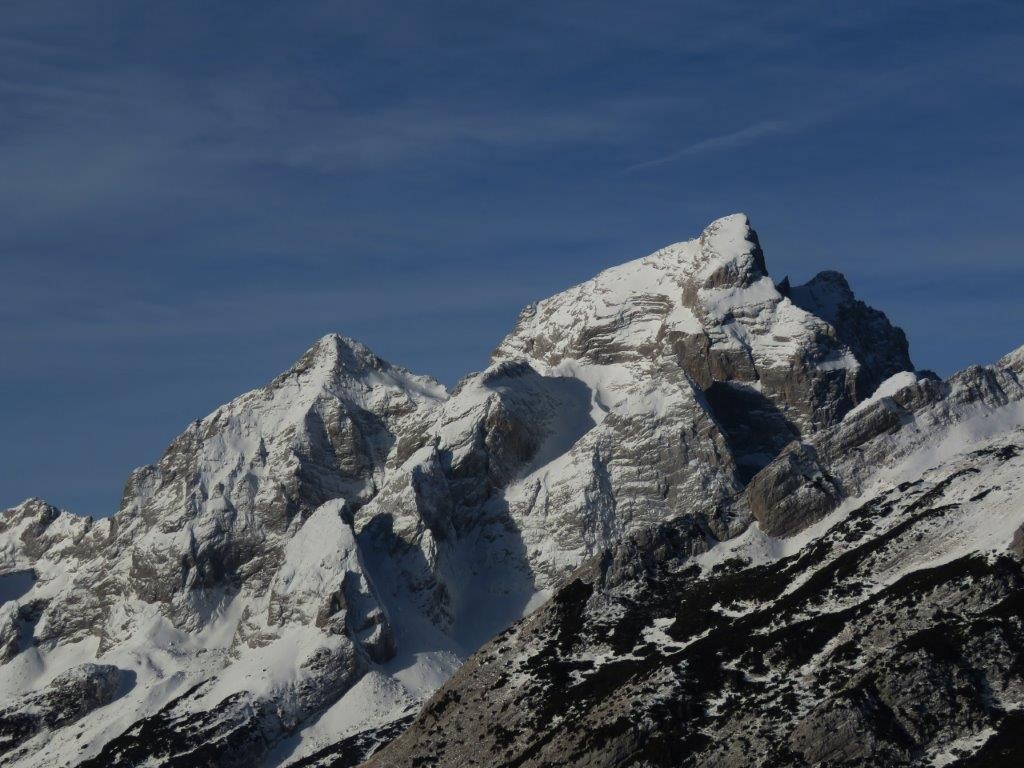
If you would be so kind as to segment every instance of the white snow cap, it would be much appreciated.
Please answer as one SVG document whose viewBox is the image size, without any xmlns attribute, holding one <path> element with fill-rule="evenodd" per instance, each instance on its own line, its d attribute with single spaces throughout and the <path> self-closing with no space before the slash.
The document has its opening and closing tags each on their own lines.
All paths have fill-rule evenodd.
<svg viewBox="0 0 1024 768">
<path fill-rule="evenodd" d="M 745 252 L 749 246 L 749 235 L 751 231 L 749 217 L 744 212 L 737 212 L 712 221 L 705 229 L 703 235 L 704 244 L 719 253 Z"/>
<path fill-rule="evenodd" d="M 891 376 L 878 385 L 874 393 L 851 410 L 844 418 L 844 421 L 863 411 L 876 402 L 886 397 L 890 397 L 905 388 L 916 384 L 920 377 L 913 371 L 902 371 Z"/>
</svg>

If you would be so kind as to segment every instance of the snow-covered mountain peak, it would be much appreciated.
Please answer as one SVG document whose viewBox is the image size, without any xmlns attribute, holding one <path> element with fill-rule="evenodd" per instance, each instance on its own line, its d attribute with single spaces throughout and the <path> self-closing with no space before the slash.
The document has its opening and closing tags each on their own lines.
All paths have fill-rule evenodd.
<svg viewBox="0 0 1024 768">
<path fill-rule="evenodd" d="M 55 545 L 59 548 L 73 543 L 73 539 L 89 529 L 92 524 L 91 518 L 81 517 L 60 509 L 40 498 L 32 497 L 13 507 L 0 512 L 0 571 L 28 570 L 33 568 L 37 559 L 50 551 Z M 0 650 L 0 659 L 4 656 Z"/>
<path fill-rule="evenodd" d="M 757 236 L 746 214 L 737 213 L 716 220 L 707 226 L 699 238 L 699 258 L 695 259 L 695 274 L 701 279 L 702 287 L 721 287 L 729 285 L 741 287 L 767 275 L 767 269 Z"/>
<path fill-rule="evenodd" d="M 870 395 L 892 372 L 911 369 L 908 342 L 902 330 L 892 325 L 884 314 L 857 299 L 845 276 L 839 272 L 828 270 L 819 273 L 805 284 L 790 288 L 787 279 L 780 286 L 792 302 L 803 310 L 824 320 L 833 328 L 837 339 L 852 352 L 859 364 L 855 379 L 857 401 Z"/>
<path fill-rule="evenodd" d="M 528 356 L 552 366 L 567 358 L 606 362 L 632 362 L 677 355 L 679 343 L 701 346 L 735 347 L 744 345 L 752 334 L 764 336 L 777 329 L 777 336 L 793 340 L 785 349 L 764 347 L 766 355 L 775 351 L 784 356 L 801 344 L 800 337 L 828 333 L 819 319 L 808 316 L 788 303 L 769 277 L 758 238 L 745 213 L 727 216 L 710 223 L 699 237 L 667 246 L 648 256 L 603 271 L 594 278 L 523 310 L 516 327 L 494 352 L 494 360 Z"/>
<path fill-rule="evenodd" d="M 448 396 L 445 388 L 432 377 L 413 374 L 407 370 L 383 360 L 362 343 L 338 333 L 329 333 L 322 337 L 303 354 L 289 370 L 279 376 L 270 384 L 271 388 L 284 386 L 297 379 L 303 386 L 319 386 L 336 393 L 348 389 L 353 395 L 375 389 L 401 391 L 413 400 L 443 400 Z"/>
<path fill-rule="evenodd" d="M 998 361 L 996 365 L 1001 368 L 1011 370 L 1019 376 L 1024 378 L 1024 344 L 1004 356 Z"/>
<path fill-rule="evenodd" d="M 814 290 L 798 290 L 792 300 L 785 280 L 777 287 L 768 273 L 761 245 L 745 214 L 736 214 L 713 221 L 699 237 L 663 248 L 649 256 L 605 270 L 592 279 L 524 309 L 513 330 L 494 351 L 493 361 L 527 358 L 539 372 L 569 372 L 607 390 L 611 381 L 621 390 L 623 381 L 648 381 L 673 369 L 708 394 L 717 419 L 730 422 L 736 396 L 764 397 L 788 424 L 782 432 L 798 435 L 833 423 L 893 373 L 912 368 L 905 337 L 880 313 L 857 301 L 841 276 L 832 282 L 831 304 L 817 303 Z M 717 402 L 730 413 L 719 412 Z"/>
<path fill-rule="evenodd" d="M 33 519 L 44 524 L 54 519 L 60 514 L 60 510 L 39 497 L 29 497 L 16 506 L 3 511 L 6 522 L 16 519 Z"/>
</svg>

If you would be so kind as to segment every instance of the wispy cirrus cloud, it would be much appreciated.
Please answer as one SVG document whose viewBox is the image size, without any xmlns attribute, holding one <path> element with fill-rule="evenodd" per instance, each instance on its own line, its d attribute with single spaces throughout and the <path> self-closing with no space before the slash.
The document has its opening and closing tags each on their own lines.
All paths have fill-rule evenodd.
<svg viewBox="0 0 1024 768">
<path fill-rule="evenodd" d="M 406 97 L 366 106 L 354 103 L 300 72 L 262 73 L 258 76 L 224 73 L 194 83 L 156 71 L 54 69 L 49 62 L 35 66 L 23 58 L 21 77 L 0 79 L 0 161 L 6 181 L 0 190 L 0 204 L 13 219 L 31 224 L 71 216 L 95 214 L 118 215 L 185 197 L 210 203 L 254 192 L 248 178 L 273 171 L 307 173 L 338 178 L 463 162 L 477 150 L 510 154 L 541 151 L 564 146 L 603 145 L 629 142 L 639 122 L 659 108 L 654 100 L 611 98 L 557 106 L 543 106 L 527 103 L 462 103 L 443 96 Z"/>
<path fill-rule="evenodd" d="M 692 156 L 749 145 L 766 138 L 796 131 L 803 127 L 800 123 L 783 120 L 764 120 L 742 128 L 706 138 L 692 143 L 678 150 L 657 158 L 630 166 L 627 171 L 637 171 L 668 164 L 688 156 Z"/>
</svg>

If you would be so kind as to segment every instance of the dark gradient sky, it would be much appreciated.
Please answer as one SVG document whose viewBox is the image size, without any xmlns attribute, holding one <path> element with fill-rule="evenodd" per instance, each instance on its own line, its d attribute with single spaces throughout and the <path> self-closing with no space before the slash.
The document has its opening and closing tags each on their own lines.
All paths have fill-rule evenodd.
<svg viewBox="0 0 1024 768">
<path fill-rule="evenodd" d="M 824 267 L 843 270 L 858 293 L 907 329 L 916 363 L 946 374 L 973 361 L 990 361 L 1023 342 L 1021 208 L 1024 173 L 1024 5 L 1020 2 L 546 2 L 180 2 L 37 1 L 4 3 L 0 39 L 0 507 L 35 494 L 82 513 L 110 514 L 131 467 L 152 461 L 188 422 L 281 371 L 321 334 L 334 329 L 363 340 L 386 358 L 449 383 L 481 366 L 522 306 L 621 262 L 698 233 L 710 219 L 743 209 L 758 227 L 772 274 L 802 281 Z"/>
</svg>

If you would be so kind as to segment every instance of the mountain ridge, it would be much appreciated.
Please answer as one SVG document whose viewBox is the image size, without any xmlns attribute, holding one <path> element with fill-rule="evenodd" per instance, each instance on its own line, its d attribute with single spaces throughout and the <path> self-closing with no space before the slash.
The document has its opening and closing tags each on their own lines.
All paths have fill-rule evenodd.
<svg viewBox="0 0 1024 768">
<path fill-rule="evenodd" d="M 4 604 L 0 627 L 0 687 L 13 703 L 0 717 L 0 765 L 308 765 L 357 761 L 402 729 L 419 705 L 483 643 L 544 603 L 596 557 L 675 519 L 677 546 L 690 557 L 742 535 L 754 525 L 781 535 L 814 526 L 865 486 L 871 473 L 842 459 L 852 448 L 878 458 L 927 442 L 927 430 L 968 421 L 967 408 L 991 412 L 1017 401 L 1024 349 L 946 382 L 911 373 L 897 390 L 867 401 L 891 377 L 913 369 L 904 333 L 854 297 L 845 280 L 824 272 L 797 288 L 771 280 L 758 237 L 742 213 L 714 221 L 700 236 L 619 266 L 525 309 L 484 370 L 467 376 L 452 390 L 389 363 L 342 334 L 325 334 L 287 371 L 190 425 L 156 463 L 134 470 L 113 518 L 77 518 L 33 499 L 0 516 L 0 575 L 33 572 L 31 588 Z M 83 712 L 69 705 L 83 690 L 93 705 Z M 923 420 L 917 438 L 907 424 Z"/>
</svg>

